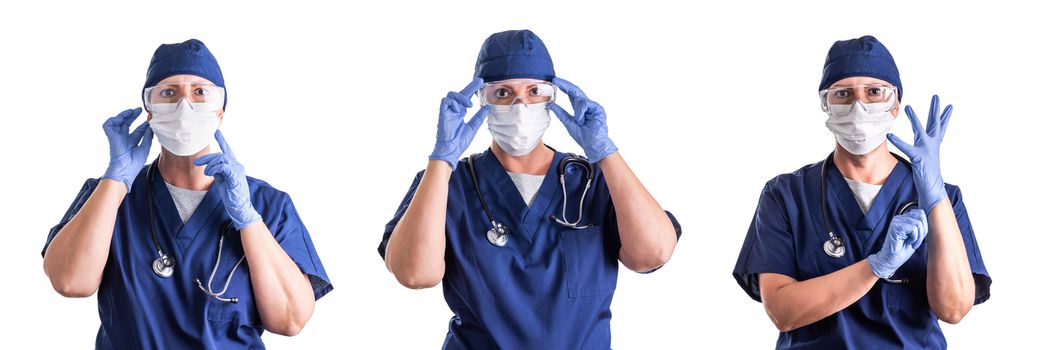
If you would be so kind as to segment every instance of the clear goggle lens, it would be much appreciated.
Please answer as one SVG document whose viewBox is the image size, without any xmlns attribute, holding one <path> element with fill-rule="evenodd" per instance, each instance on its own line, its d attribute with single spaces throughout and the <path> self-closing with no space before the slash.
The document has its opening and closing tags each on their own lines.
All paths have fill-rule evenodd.
<svg viewBox="0 0 1037 350">
<path fill-rule="evenodd" d="M 534 80 L 530 80 L 514 81 L 514 80 L 503 83 L 489 83 L 484 85 L 479 91 L 480 100 L 482 105 L 509 106 L 522 103 L 528 104 L 532 104 L 554 102 L 556 95 L 556 89 L 553 84 L 540 80 Z"/>
<path fill-rule="evenodd" d="M 827 113 L 834 109 L 843 109 L 835 106 L 849 106 L 859 101 L 871 113 L 882 112 L 890 110 L 895 104 L 897 96 L 897 91 L 895 87 L 884 85 L 855 85 L 857 86 L 836 87 L 823 90 L 819 92 L 823 111 Z M 877 108 L 886 110 L 871 110 Z"/>
<path fill-rule="evenodd" d="M 211 84 L 205 84 L 186 83 L 182 84 L 161 84 L 144 89 L 144 95 L 145 109 L 156 113 L 156 109 L 166 109 L 177 106 L 183 98 L 187 98 L 187 100 L 192 106 L 213 108 L 215 106 L 222 108 L 225 96 L 225 90 L 218 86 Z"/>
</svg>

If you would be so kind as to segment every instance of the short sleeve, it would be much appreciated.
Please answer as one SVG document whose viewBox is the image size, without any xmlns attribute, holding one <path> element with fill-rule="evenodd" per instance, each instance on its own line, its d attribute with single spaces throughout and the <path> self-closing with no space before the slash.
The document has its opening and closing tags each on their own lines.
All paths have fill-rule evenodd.
<svg viewBox="0 0 1037 350">
<path fill-rule="evenodd" d="M 750 297 L 757 301 L 761 301 L 758 277 L 760 273 L 775 273 L 798 279 L 795 259 L 794 240 L 788 215 L 788 210 L 775 187 L 775 180 L 772 180 L 763 190 L 759 200 L 758 206 L 747 233 L 734 270 L 733 275 L 737 282 Z"/>
<path fill-rule="evenodd" d="M 411 185 L 394 215 L 392 219 L 386 224 L 381 241 L 377 249 L 381 257 L 385 260 L 385 256 L 388 242 L 396 226 L 409 207 L 417 188 L 420 183 L 424 173 L 424 171 L 419 171 L 416 175 Z"/>
<path fill-rule="evenodd" d="M 977 240 L 974 233 L 960 190 L 957 186 L 947 185 L 948 195 L 954 211 L 964 243 L 975 282 L 975 299 L 974 304 L 980 304 L 986 301 L 990 298 L 990 287 L 992 280 L 986 269 Z"/>
<path fill-rule="evenodd" d="M 99 184 L 100 179 L 87 179 L 72 203 L 58 224 L 51 228 L 40 256 L 45 256 L 46 252 L 49 247 L 49 245 L 60 231 L 80 210 L 85 204 Z"/>
<path fill-rule="evenodd" d="M 273 213 L 263 213 L 263 217 L 276 241 L 296 264 L 302 272 L 308 276 L 313 290 L 315 299 L 319 299 L 331 291 L 333 287 L 314 246 L 311 237 L 303 223 L 289 195 L 281 193 L 282 197 L 278 211 Z"/>
</svg>

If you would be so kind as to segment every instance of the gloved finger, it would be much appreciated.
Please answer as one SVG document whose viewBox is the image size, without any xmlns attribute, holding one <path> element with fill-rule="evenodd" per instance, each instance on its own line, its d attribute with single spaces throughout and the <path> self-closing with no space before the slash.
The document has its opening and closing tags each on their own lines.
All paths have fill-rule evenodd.
<svg viewBox="0 0 1037 350">
<path fill-rule="evenodd" d="M 150 129 L 149 124 L 147 123 L 143 123 L 137 127 L 133 131 L 129 133 L 129 138 L 130 144 L 134 145 L 138 145 L 141 141 L 144 135 L 145 131 Z"/>
<path fill-rule="evenodd" d="M 204 170 L 204 174 L 208 176 L 213 176 L 222 175 L 225 177 L 229 177 L 231 170 L 228 164 L 217 164 L 213 165 L 211 164 L 206 166 Z"/>
<path fill-rule="evenodd" d="M 146 151 L 150 151 L 154 134 L 153 130 L 149 126 L 144 130 L 144 134 L 142 137 L 139 148 Z M 143 125 L 149 125 L 147 122 Z"/>
<path fill-rule="evenodd" d="M 888 132 L 887 138 L 892 144 L 903 152 L 908 156 L 908 158 L 913 160 L 916 159 L 916 151 L 913 145 L 907 143 L 894 134 Z"/>
<path fill-rule="evenodd" d="M 564 79 L 558 77 L 552 78 L 552 83 L 565 93 L 570 96 L 570 99 L 579 98 L 586 98 L 585 93 L 581 89 L 570 82 Z"/>
<path fill-rule="evenodd" d="M 225 138 L 222 133 L 221 130 L 217 129 L 214 135 L 217 142 L 223 154 L 226 154 L 226 157 L 232 160 L 236 159 L 232 150 L 228 143 L 226 142 Z"/>
<path fill-rule="evenodd" d="M 197 166 L 212 165 L 214 164 L 225 162 L 224 155 L 221 153 L 211 153 L 199 157 L 192 162 Z"/>
<path fill-rule="evenodd" d="M 448 116 L 452 119 L 462 119 L 467 108 L 462 106 L 456 99 L 449 95 L 443 99 L 441 103 L 441 117 L 443 112 L 448 112 L 447 118 Z M 457 94 L 452 92 L 451 92 L 451 94 Z"/>
<path fill-rule="evenodd" d="M 904 240 L 904 247 L 915 247 L 919 238 L 919 231 L 918 227 L 914 226 L 909 226 L 907 229 L 907 235 Z"/>
<path fill-rule="evenodd" d="M 465 125 L 474 132 L 478 130 L 483 123 L 486 118 L 491 110 L 489 106 L 482 106 Z"/>
<path fill-rule="evenodd" d="M 574 123 L 575 121 L 574 117 L 567 111 L 562 107 L 556 104 L 552 103 L 549 106 L 550 110 L 554 112 L 555 115 L 560 121 L 564 126 L 568 127 Z"/>
<path fill-rule="evenodd" d="M 902 241 L 906 239 L 907 235 L 907 226 L 909 226 L 904 220 L 903 218 L 894 217 L 889 230 L 887 234 L 889 239 L 896 241 Z"/>
<path fill-rule="evenodd" d="M 586 119 L 588 108 L 588 99 L 577 99 L 573 105 L 574 111 L 573 115 L 575 120 L 578 124 L 583 125 L 586 123 Z"/>
<path fill-rule="evenodd" d="M 599 121 L 604 122 L 606 114 L 604 112 L 604 108 L 599 104 L 593 101 L 589 101 L 587 105 L 587 113 L 586 111 L 587 116 L 591 118 Z"/>
<path fill-rule="evenodd" d="M 455 92 L 449 92 L 448 95 L 449 98 L 457 102 L 461 106 L 465 108 L 469 108 L 473 105 L 471 100 L 471 96 L 469 95 L 466 97 L 464 94 Z"/>
<path fill-rule="evenodd" d="M 912 127 L 913 136 L 914 144 L 917 144 L 922 138 L 925 133 L 924 128 L 921 123 L 914 111 L 914 109 L 909 105 L 905 108 L 905 112 L 907 115 Z"/>
<path fill-rule="evenodd" d="M 484 82 L 483 78 L 476 77 L 465 87 L 459 92 L 461 96 L 470 101 L 471 98 L 479 88 L 481 88 Z"/>
<path fill-rule="evenodd" d="M 940 106 L 939 99 L 938 95 L 933 95 L 930 106 L 929 111 L 926 129 L 926 134 L 930 136 L 934 136 L 935 129 L 939 124 L 938 117 L 940 110 Z"/>
<path fill-rule="evenodd" d="M 914 132 L 916 141 L 924 131 L 924 130 L 911 105 L 905 107 L 905 111 L 912 126 L 913 134 Z"/>
<path fill-rule="evenodd" d="M 141 107 L 136 107 L 138 108 L 129 109 L 122 111 L 117 117 L 121 118 L 120 124 L 127 125 L 127 126 L 139 117 L 142 111 Z"/>
<path fill-rule="evenodd" d="M 925 228 L 919 227 L 918 229 L 918 233 L 912 244 L 911 243 L 912 248 L 916 250 L 920 248 L 925 239 L 927 234 L 927 230 Z"/>
<path fill-rule="evenodd" d="M 946 132 L 949 122 L 953 109 L 953 105 L 947 105 L 944 110 L 941 116 L 940 121 L 940 131 L 939 135 L 941 139 L 942 139 Z"/>
<path fill-rule="evenodd" d="M 102 127 L 107 131 L 116 131 L 116 133 L 125 133 L 131 123 L 141 114 L 141 108 L 136 108 L 134 109 L 128 109 L 121 112 L 117 115 L 106 120 Z"/>
</svg>

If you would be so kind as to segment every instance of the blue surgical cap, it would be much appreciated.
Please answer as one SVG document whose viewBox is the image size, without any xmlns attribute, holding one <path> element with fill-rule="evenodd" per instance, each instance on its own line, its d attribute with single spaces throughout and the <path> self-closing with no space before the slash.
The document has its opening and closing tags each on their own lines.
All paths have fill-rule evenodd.
<svg viewBox="0 0 1037 350">
<path fill-rule="evenodd" d="M 475 77 L 481 77 L 485 82 L 489 82 L 519 78 L 528 78 L 551 81 L 555 76 L 553 63 L 545 45 L 534 33 L 528 30 L 512 30 L 493 34 L 484 41 L 479 53 L 475 68 Z"/>
<path fill-rule="evenodd" d="M 898 89 L 898 100 L 904 96 L 898 69 L 890 53 L 885 46 L 872 36 L 868 35 L 859 38 L 835 42 L 830 49 L 824 65 L 819 91 L 829 88 L 832 84 L 844 78 L 861 76 L 874 78 L 883 80 L 892 84 Z"/>
<path fill-rule="evenodd" d="M 162 80 L 174 75 L 187 74 L 207 79 L 216 85 L 225 89 L 225 85 L 221 70 L 214 56 L 202 42 L 196 39 L 190 39 L 181 43 L 175 44 L 162 44 L 156 50 L 150 62 L 145 83 L 142 90 L 156 85 Z M 227 102 L 225 97 L 224 102 L 224 108 Z"/>
</svg>

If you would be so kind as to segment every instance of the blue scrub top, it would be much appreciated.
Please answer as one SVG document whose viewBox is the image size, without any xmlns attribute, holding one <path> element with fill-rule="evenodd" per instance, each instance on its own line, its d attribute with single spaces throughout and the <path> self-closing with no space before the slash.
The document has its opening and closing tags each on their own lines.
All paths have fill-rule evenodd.
<svg viewBox="0 0 1037 350">
<path fill-rule="evenodd" d="M 593 223 L 594 227 L 581 230 L 569 229 L 548 218 L 561 213 L 562 191 L 557 166 L 568 154 L 556 152 L 542 185 L 530 206 L 526 205 L 512 180 L 492 152 L 488 150 L 475 156 L 475 166 L 481 190 L 496 219 L 511 230 L 506 247 L 497 247 L 488 241 L 487 232 L 491 226 L 475 191 L 467 159 L 460 160 L 449 181 L 446 228 L 446 271 L 442 282 L 444 297 L 454 316 L 450 321 L 442 349 L 610 349 L 610 305 L 616 285 L 620 244 L 614 207 L 602 173 L 596 166 L 587 196 L 583 223 Z M 571 164 L 565 172 L 569 202 L 568 217 L 572 221 L 578 216 L 579 200 L 586 182 L 582 168 Z M 409 206 L 424 172 L 419 172 L 393 218 L 386 226 L 378 251 L 384 259 L 386 245 L 396 225 Z M 680 229 L 676 219 L 669 215 L 679 235 Z"/>
<path fill-rule="evenodd" d="M 821 162 L 801 168 L 790 174 L 780 175 L 769 181 L 764 188 L 733 273 L 735 279 L 751 298 L 760 302 L 758 273 L 777 273 L 802 281 L 832 273 L 855 263 L 878 251 L 883 243 L 889 224 L 899 207 L 917 199 L 911 171 L 905 164 L 898 162 L 881 188 L 867 214 L 863 213 L 846 181 L 836 166 L 829 166 L 828 174 L 821 174 Z M 907 284 L 896 284 L 880 280 L 865 296 L 843 310 L 812 324 L 779 335 L 776 349 L 943 349 L 947 345 L 937 319 L 928 306 L 926 290 L 926 242 L 890 279 L 909 279 Z M 986 270 L 959 188 L 947 183 L 946 189 L 958 222 L 976 284 L 975 303 L 980 304 L 988 299 L 991 280 Z M 830 258 L 821 247 L 829 237 L 825 228 L 821 209 L 820 176 L 827 176 L 828 207 L 832 228 L 846 242 L 846 254 L 840 258 Z"/>
<path fill-rule="evenodd" d="M 158 256 L 151 234 L 145 168 L 138 175 L 130 192 L 119 207 L 113 234 L 110 253 L 97 295 L 101 323 L 96 340 L 96 349 L 263 349 L 264 345 L 260 337 L 264 331 L 253 295 L 247 258 L 238 268 L 224 297 L 238 297 L 237 305 L 219 301 L 205 294 L 195 283 L 196 278 L 206 285 L 215 263 L 221 232 L 228 228 L 219 267 L 212 284 L 214 291 L 222 289 L 230 270 L 244 253 L 238 232 L 226 224 L 230 219 L 221 200 L 220 188 L 213 186 L 186 223 L 182 221 L 157 166 L 151 186 L 155 204 L 155 222 L 159 244 L 176 262 L 173 275 L 166 279 L 153 273 L 152 263 Z M 309 278 L 316 298 L 320 298 L 333 289 L 308 233 L 288 195 L 260 180 L 248 177 L 252 203 L 279 244 Z M 99 183 L 99 179 L 88 179 L 61 221 L 50 230 L 46 245 L 82 207 Z"/>
</svg>

